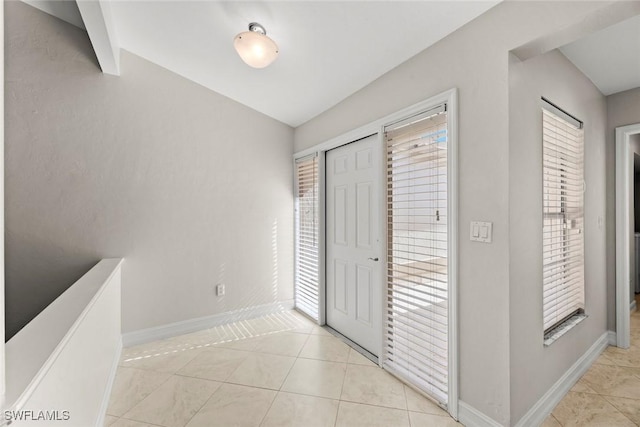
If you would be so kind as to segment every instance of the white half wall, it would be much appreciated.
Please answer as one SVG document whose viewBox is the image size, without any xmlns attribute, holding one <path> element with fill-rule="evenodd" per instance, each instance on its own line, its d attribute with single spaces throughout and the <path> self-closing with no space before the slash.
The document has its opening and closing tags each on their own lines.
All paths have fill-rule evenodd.
<svg viewBox="0 0 640 427">
<path fill-rule="evenodd" d="M 100 262 L 45 309 L 6 344 L 7 354 L 7 406 L 2 414 L 5 421 L 14 421 L 11 425 L 21 426 L 34 425 L 51 425 L 64 421 L 64 426 L 85 427 L 102 425 L 122 346 L 121 335 L 121 259 L 107 259 Z M 45 418 L 50 423 L 43 423 L 42 416 L 55 418 Z"/>
</svg>

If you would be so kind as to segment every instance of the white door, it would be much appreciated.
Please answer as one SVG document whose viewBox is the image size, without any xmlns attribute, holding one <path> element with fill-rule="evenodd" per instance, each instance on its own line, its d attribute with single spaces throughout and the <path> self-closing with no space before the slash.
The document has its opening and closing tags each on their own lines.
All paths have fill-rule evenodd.
<svg viewBox="0 0 640 427">
<path fill-rule="evenodd" d="M 378 190 L 379 173 L 381 169 L 377 146 L 378 136 L 374 135 L 327 152 L 326 159 L 326 317 L 328 325 L 373 354 L 378 356 L 381 340 L 380 264 L 384 259 L 384 254 L 380 253 Z"/>
</svg>

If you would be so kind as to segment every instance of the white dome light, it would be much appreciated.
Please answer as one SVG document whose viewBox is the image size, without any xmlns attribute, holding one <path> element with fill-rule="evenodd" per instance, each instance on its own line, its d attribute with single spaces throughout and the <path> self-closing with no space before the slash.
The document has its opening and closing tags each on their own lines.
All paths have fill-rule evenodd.
<svg viewBox="0 0 640 427">
<path fill-rule="evenodd" d="M 259 23 L 251 23 L 249 26 L 249 31 L 243 32 L 237 35 L 234 40 L 234 46 L 239 55 L 246 64 L 254 68 L 264 68 L 271 64 L 276 58 L 278 54 L 278 47 L 272 39 L 266 36 L 266 31 Z"/>
</svg>

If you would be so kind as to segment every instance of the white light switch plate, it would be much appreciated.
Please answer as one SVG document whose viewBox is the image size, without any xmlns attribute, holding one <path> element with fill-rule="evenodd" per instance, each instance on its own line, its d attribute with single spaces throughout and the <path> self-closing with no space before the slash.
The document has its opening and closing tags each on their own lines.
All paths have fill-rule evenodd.
<svg viewBox="0 0 640 427">
<path fill-rule="evenodd" d="M 476 241 L 486 243 L 492 243 L 492 222 L 486 222 L 472 221 L 470 227 L 470 241 Z"/>
</svg>

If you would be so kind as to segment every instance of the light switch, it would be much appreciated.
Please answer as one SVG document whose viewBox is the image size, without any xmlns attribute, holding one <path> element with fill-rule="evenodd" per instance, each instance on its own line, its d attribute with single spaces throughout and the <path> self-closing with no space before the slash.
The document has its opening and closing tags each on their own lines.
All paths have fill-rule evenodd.
<svg viewBox="0 0 640 427">
<path fill-rule="evenodd" d="M 492 243 L 492 222 L 487 222 L 471 221 L 470 240 L 475 241 L 486 243 Z"/>
</svg>

